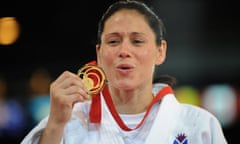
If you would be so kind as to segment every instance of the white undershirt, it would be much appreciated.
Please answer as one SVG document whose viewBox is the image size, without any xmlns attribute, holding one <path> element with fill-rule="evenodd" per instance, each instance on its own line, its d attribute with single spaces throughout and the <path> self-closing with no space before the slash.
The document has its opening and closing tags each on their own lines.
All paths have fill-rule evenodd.
<svg viewBox="0 0 240 144">
<path fill-rule="evenodd" d="M 146 112 L 141 113 L 132 115 L 134 114 L 129 115 L 131 114 L 120 114 L 121 119 L 123 120 L 128 127 L 133 129 L 140 123 L 144 116 Z"/>
<path fill-rule="evenodd" d="M 145 140 L 147 136 L 149 131 L 150 131 L 153 121 L 154 120 L 158 110 L 159 104 L 154 104 L 154 105 L 151 110 L 151 111 L 148 115 L 145 121 L 142 125 L 142 126 L 136 129 L 135 129 L 137 126 L 142 120 L 146 112 L 141 113 L 137 114 L 130 114 L 132 115 L 124 114 L 120 114 L 120 116 L 123 121 L 128 127 L 133 129 L 135 130 L 129 131 L 125 131 L 120 128 L 120 134 L 124 140 L 125 142 L 125 144 L 135 144 L 136 142 L 140 143 L 139 142 L 143 143 Z"/>
</svg>

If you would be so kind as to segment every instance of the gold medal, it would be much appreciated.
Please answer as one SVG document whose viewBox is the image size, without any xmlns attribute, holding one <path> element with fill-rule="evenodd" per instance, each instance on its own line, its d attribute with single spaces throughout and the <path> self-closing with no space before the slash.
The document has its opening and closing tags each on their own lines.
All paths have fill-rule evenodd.
<svg viewBox="0 0 240 144">
<path fill-rule="evenodd" d="M 77 74 L 83 81 L 88 90 L 90 95 L 94 94 L 98 94 L 102 89 L 104 86 L 106 82 L 106 76 L 102 68 L 101 68 L 96 65 L 90 64 L 86 64 L 81 68 L 79 69 Z"/>
</svg>

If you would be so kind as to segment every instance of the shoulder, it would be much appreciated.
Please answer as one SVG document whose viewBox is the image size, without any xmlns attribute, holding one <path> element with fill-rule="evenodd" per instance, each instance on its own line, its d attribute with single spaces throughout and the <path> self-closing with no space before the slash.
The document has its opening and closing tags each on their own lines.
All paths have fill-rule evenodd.
<svg viewBox="0 0 240 144">
<path fill-rule="evenodd" d="M 174 109 L 171 111 L 176 119 L 178 119 L 179 122 L 177 123 L 181 123 L 183 125 L 187 126 L 187 125 L 191 126 L 196 125 L 206 125 L 210 126 L 214 125 L 218 127 L 220 126 L 220 122 L 215 115 L 202 107 L 190 104 L 184 103 L 180 103 L 176 98 L 174 94 L 173 94 L 166 96 L 163 100 L 162 105 L 165 105 L 165 110 L 169 111 L 170 109 Z"/>
<path fill-rule="evenodd" d="M 188 117 L 192 117 L 192 116 L 204 118 L 211 119 L 216 119 L 216 116 L 214 114 L 203 108 L 202 107 L 189 104 L 184 103 L 180 103 L 181 111 L 182 114 Z"/>
<path fill-rule="evenodd" d="M 190 104 L 180 103 L 180 105 L 181 109 L 179 114 L 181 119 L 182 119 L 189 124 L 193 123 L 192 124 L 194 125 L 197 124 L 201 126 L 214 127 L 221 127 L 221 123 L 220 122 L 214 114 L 203 108 L 199 106 L 192 105 Z"/>
<path fill-rule="evenodd" d="M 185 103 L 180 103 L 181 106 L 183 111 L 187 111 L 186 112 L 191 114 L 195 113 L 201 115 L 207 116 L 208 117 L 215 117 L 212 113 L 203 108 L 199 106 L 194 105 Z"/>
<path fill-rule="evenodd" d="M 180 103 L 180 110 L 181 108 L 179 115 L 180 122 L 178 124 L 179 127 L 185 127 L 182 129 L 185 129 L 187 133 L 191 133 L 193 134 L 191 137 L 196 137 L 200 139 L 202 138 L 198 137 L 199 136 L 203 136 L 204 141 L 208 140 L 209 141 L 211 139 L 217 143 L 226 143 L 226 140 L 223 131 L 222 126 L 219 120 L 214 114 L 199 106 L 197 106 L 189 104 Z M 190 141 L 190 139 L 192 140 L 193 139 L 189 138 Z"/>
</svg>

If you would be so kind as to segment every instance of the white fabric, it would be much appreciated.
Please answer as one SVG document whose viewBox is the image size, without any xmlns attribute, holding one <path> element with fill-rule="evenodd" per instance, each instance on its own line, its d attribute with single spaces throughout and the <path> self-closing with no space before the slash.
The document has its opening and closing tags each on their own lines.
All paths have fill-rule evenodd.
<svg viewBox="0 0 240 144">
<path fill-rule="evenodd" d="M 168 94 L 162 99 L 160 103 L 155 104 L 142 127 L 136 130 L 128 132 L 122 130 L 117 124 L 110 112 L 104 100 L 101 95 L 102 107 L 102 120 L 101 124 L 93 124 L 88 122 L 88 114 L 90 106 L 90 102 L 76 104 L 74 107 L 72 118 L 65 127 L 61 144 L 227 144 L 219 122 L 214 116 L 205 110 L 191 105 L 181 104 L 178 102 L 173 94 Z M 20 144 L 36 144 L 38 141 L 43 129 L 46 125 L 48 117 L 46 117 L 34 128 L 29 133 Z M 185 140 L 180 143 L 176 137 L 179 135 L 184 135 L 186 136 Z"/>
<path fill-rule="evenodd" d="M 184 104 L 180 104 L 172 94 L 169 95 L 164 97 L 159 110 L 158 114 L 150 132 L 145 144 L 173 144 L 173 141 L 178 135 L 183 134 L 186 136 L 187 144 L 228 144 L 225 138 L 219 122 L 213 115 L 203 109 L 196 107 L 192 105 Z M 182 142 L 178 144 L 183 144 Z"/>
</svg>

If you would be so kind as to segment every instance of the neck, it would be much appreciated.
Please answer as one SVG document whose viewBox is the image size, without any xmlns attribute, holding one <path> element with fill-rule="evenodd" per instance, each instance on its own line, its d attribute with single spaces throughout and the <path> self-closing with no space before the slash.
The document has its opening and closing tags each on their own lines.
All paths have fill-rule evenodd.
<svg viewBox="0 0 240 144">
<path fill-rule="evenodd" d="M 135 114 L 140 113 L 146 111 L 146 110 L 153 98 L 152 89 L 150 86 L 149 88 L 145 87 L 146 88 L 143 88 L 135 90 L 122 90 L 111 88 L 109 88 L 109 91 L 112 97 L 113 101 L 113 102 L 118 113 L 125 114 Z"/>
</svg>

